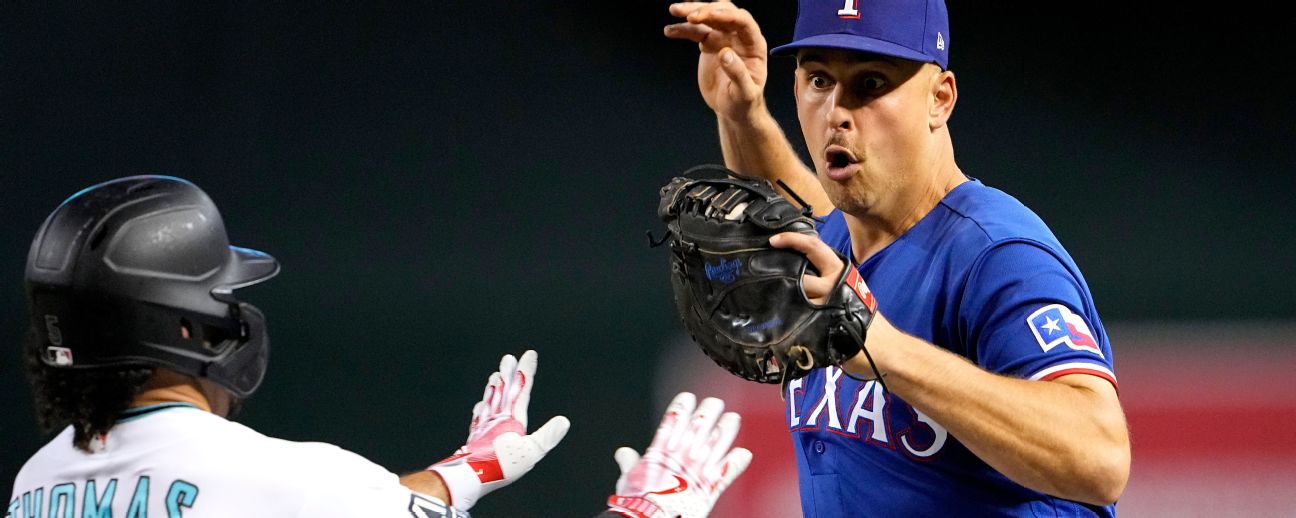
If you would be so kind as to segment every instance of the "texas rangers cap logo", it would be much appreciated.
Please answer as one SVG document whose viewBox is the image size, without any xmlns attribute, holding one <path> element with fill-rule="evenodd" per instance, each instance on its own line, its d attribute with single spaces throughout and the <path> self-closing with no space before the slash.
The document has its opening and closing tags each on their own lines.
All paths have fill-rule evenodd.
<svg viewBox="0 0 1296 518">
<path fill-rule="evenodd" d="M 1047 352 L 1059 344 L 1064 344 L 1072 349 L 1091 352 L 1105 358 L 1090 329 L 1081 316 L 1074 313 L 1065 306 L 1058 304 L 1050 304 L 1035 311 L 1027 318 L 1027 322 L 1043 350 Z"/>
</svg>

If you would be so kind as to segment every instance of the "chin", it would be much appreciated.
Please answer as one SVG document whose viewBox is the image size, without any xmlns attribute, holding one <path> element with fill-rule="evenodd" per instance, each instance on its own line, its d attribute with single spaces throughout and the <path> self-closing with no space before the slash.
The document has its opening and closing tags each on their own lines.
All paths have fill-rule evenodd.
<svg viewBox="0 0 1296 518">
<path fill-rule="evenodd" d="M 822 182 L 823 186 L 828 197 L 833 206 L 845 213 L 855 215 L 867 213 L 869 205 L 866 201 L 867 197 L 858 192 L 849 185 L 844 185 L 830 180 Z"/>
<path fill-rule="evenodd" d="M 844 213 L 859 217 L 863 217 L 870 213 L 873 205 L 872 195 L 863 176 L 863 170 L 841 182 L 830 180 L 824 172 L 827 165 L 816 163 L 816 176 L 833 206 Z"/>
</svg>

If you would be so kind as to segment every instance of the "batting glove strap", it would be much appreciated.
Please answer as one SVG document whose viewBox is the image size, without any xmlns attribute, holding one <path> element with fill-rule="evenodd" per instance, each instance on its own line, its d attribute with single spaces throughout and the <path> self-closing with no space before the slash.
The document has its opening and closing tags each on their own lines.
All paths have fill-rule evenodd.
<svg viewBox="0 0 1296 518">
<path fill-rule="evenodd" d="M 629 518 L 657 518 L 665 515 L 665 513 L 653 503 L 641 497 L 629 497 L 617 495 L 613 495 L 608 497 L 607 504 L 609 507 L 609 511 Z"/>
<path fill-rule="evenodd" d="M 608 500 L 609 511 L 631 518 L 703 518 L 708 515 L 714 503 L 714 499 L 707 496 L 698 491 L 689 491 L 664 495 L 651 493 L 641 497 L 629 497 L 617 495 L 610 496 Z"/>
<path fill-rule="evenodd" d="M 441 477 L 449 493 L 450 503 L 461 509 L 470 509 L 483 494 L 483 485 L 474 467 L 466 461 L 461 459 L 447 464 L 440 464 L 432 466 L 428 470 L 433 471 Z"/>
</svg>

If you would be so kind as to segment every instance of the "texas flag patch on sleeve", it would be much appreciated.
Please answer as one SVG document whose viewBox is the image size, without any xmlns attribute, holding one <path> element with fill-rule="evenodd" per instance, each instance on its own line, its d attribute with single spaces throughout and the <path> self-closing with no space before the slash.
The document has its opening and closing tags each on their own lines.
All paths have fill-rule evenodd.
<svg viewBox="0 0 1296 518">
<path fill-rule="evenodd" d="M 1050 304 L 1035 311 L 1027 318 L 1027 322 L 1042 349 L 1046 352 L 1063 343 L 1070 348 L 1075 350 L 1092 352 L 1101 358 L 1105 358 L 1089 327 L 1081 316 L 1074 313 L 1067 307 L 1059 304 Z"/>
</svg>

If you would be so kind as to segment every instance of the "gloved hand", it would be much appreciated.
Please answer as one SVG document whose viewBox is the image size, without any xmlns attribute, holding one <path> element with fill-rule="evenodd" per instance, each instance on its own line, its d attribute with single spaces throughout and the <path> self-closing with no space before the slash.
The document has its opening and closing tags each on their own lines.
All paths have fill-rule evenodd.
<svg viewBox="0 0 1296 518">
<path fill-rule="evenodd" d="M 739 431 L 741 417 L 735 412 L 723 413 L 724 403 L 717 398 L 706 398 L 695 408 L 696 398 L 692 393 L 682 392 L 676 396 L 668 407 L 651 444 L 642 458 L 633 448 L 620 447 L 613 456 L 622 471 L 616 486 L 616 493 L 608 498 L 609 511 L 631 518 L 701 518 L 707 516 L 719 496 L 749 465 L 752 455 L 750 451 L 741 447 L 730 449 Z"/>
<path fill-rule="evenodd" d="M 531 434 L 527 436 L 527 411 L 537 365 L 537 352 L 528 349 L 519 360 L 510 354 L 502 357 L 498 371 L 490 376 L 482 400 L 475 405 L 466 444 L 449 457 L 427 468 L 440 476 L 448 489 L 451 503 L 455 508 L 467 511 L 484 495 L 512 483 L 527 473 L 564 438 L 571 424 L 565 416 L 556 416 Z"/>
<path fill-rule="evenodd" d="M 691 168 L 665 185 L 659 192 L 658 216 L 666 223 L 667 233 L 659 243 L 669 245 L 670 280 L 677 313 L 690 338 L 718 365 L 746 380 L 783 385 L 780 394 L 786 393 L 786 385 L 818 368 L 840 365 L 862 352 L 872 365 L 872 357 L 864 345 L 877 303 L 854 267 L 845 266 L 844 257 L 820 241 L 812 213 L 803 202 L 795 206 L 766 180 L 743 176 L 720 165 L 706 164 Z M 875 367 L 873 377 L 882 378 Z"/>
</svg>

